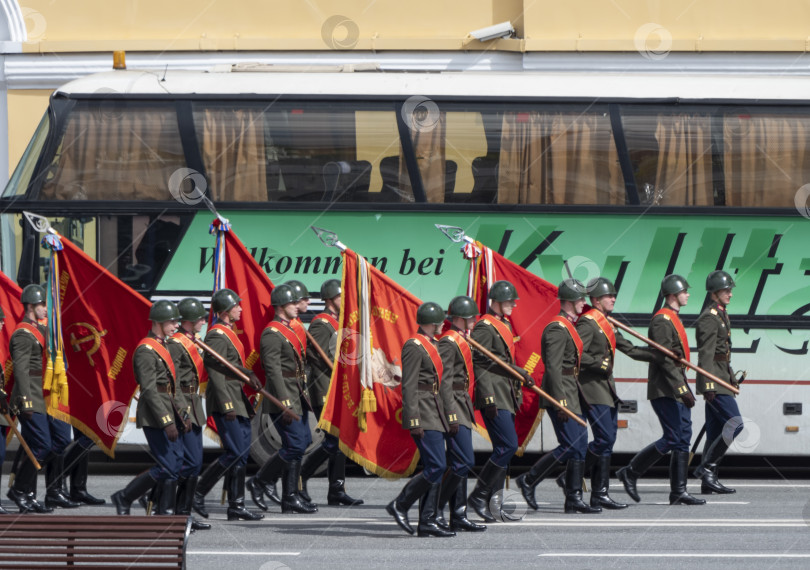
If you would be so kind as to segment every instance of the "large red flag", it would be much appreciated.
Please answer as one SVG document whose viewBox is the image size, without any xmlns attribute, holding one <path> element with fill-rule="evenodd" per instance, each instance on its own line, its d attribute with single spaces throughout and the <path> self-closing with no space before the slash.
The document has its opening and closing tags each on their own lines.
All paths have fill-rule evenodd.
<svg viewBox="0 0 810 570">
<path fill-rule="evenodd" d="M 212 223 L 212 231 L 217 231 L 217 247 L 216 256 L 224 255 L 224 263 L 217 265 L 217 270 L 223 272 L 223 279 L 214 278 L 218 285 L 215 289 L 223 287 L 235 291 L 240 298 L 243 310 L 240 320 L 235 323 L 233 330 L 244 345 L 245 351 L 246 366 L 254 372 L 263 385 L 266 379 L 260 356 L 260 342 L 262 333 L 274 316 L 274 312 L 270 298 L 274 286 L 268 276 L 228 224 L 224 224 L 218 219 Z M 206 425 L 211 429 L 207 433 L 212 439 L 216 439 L 216 426 L 210 417 Z M 246 386 L 245 391 L 249 396 L 256 393 Z"/>
<path fill-rule="evenodd" d="M 347 249 L 343 253 L 342 301 L 338 341 L 338 354 L 319 427 L 339 438 L 341 450 L 353 460 L 381 477 L 396 478 L 411 475 L 418 460 L 417 449 L 408 430 L 402 428 L 401 350 L 406 340 L 417 331 L 416 310 L 422 302 L 405 290 L 354 252 Z"/>
<path fill-rule="evenodd" d="M 18 323 L 22 320 L 24 312 L 23 306 L 20 300 L 21 288 L 4 273 L 0 272 L 0 304 L 5 315 L 3 327 L 0 331 L 0 359 L 5 375 L 5 390 L 9 395 L 13 386 L 13 372 L 9 349 L 11 337 Z"/>
<path fill-rule="evenodd" d="M 107 454 L 113 457 L 116 444 L 128 421 L 128 411 L 131 400 L 138 388 L 133 369 L 132 356 L 137 345 L 149 329 L 150 302 L 113 275 L 68 240 L 60 236 L 62 249 L 54 251 L 59 261 L 59 293 L 61 300 L 61 319 L 67 368 L 69 395 L 66 403 L 62 398 L 57 408 L 49 408 L 50 414 L 70 423 L 92 439 Z"/>
<path fill-rule="evenodd" d="M 468 284 L 468 293 L 477 303 L 482 314 L 488 311 L 488 291 L 491 284 L 499 280 L 507 280 L 515 286 L 519 297 L 518 304 L 511 317 L 514 334 L 518 339 L 515 345 L 516 363 L 528 370 L 539 387 L 542 381 L 544 370 L 540 354 L 542 332 L 551 319 L 560 312 L 560 304 L 557 298 L 557 287 L 507 259 L 479 242 L 465 246 L 465 256 L 471 259 L 470 276 Z M 523 454 L 542 418 L 538 395 L 534 391 L 523 388 L 523 404 L 516 414 L 515 423 L 519 444 L 518 457 Z M 484 425 L 480 413 L 476 411 L 476 420 L 480 427 Z"/>
</svg>

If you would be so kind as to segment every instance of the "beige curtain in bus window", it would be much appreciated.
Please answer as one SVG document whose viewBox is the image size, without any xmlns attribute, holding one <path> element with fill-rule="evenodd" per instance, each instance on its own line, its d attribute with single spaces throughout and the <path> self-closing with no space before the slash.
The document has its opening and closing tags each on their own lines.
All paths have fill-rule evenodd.
<svg viewBox="0 0 810 570">
<path fill-rule="evenodd" d="M 654 203 L 658 205 L 688 206 L 699 205 L 714 205 L 714 198 L 712 179 L 712 161 L 710 127 L 710 117 L 703 115 L 671 114 L 660 114 L 655 134 L 659 150 L 656 174 Z"/>
<path fill-rule="evenodd" d="M 609 117 L 601 114 L 544 113 L 534 111 L 522 113 L 505 113 L 503 121 L 499 166 L 498 203 L 583 204 L 623 204 L 625 200 L 624 184 L 613 139 Z"/>
<path fill-rule="evenodd" d="M 446 116 L 444 112 L 433 114 L 429 112 L 421 115 L 414 112 L 410 118 L 409 128 L 418 165 L 428 202 L 433 203 L 443 203 L 445 199 L 446 175 Z M 400 187 L 412 195 L 412 190 L 402 149 L 400 149 L 399 174 Z"/>
<path fill-rule="evenodd" d="M 241 108 L 237 109 L 227 108 L 223 109 L 207 108 L 202 112 L 202 135 L 200 139 L 202 156 L 210 186 L 211 199 L 223 201 L 267 201 L 267 185 L 265 173 L 265 143 L 262 114 L 260 109 Z M 195 120 L 199 121 L 199 114 L 195 114 Z"/>
<path fill-rule="evenodd" d="M 765 116 L 752 116 L 746 112 L 730 114 L 724 117 L 723 146 L 726 202 L 728 206 L 767 207 L 793 207 L 796 192 L 805 184 L 810 183 L 810 117 L 773 115 Z"/>
<path fill-rule="evenodd" d="M 43 186 L 42 198 L 105 200 L 171 200 L 168 183 L 173 171 L 186 166 L 180 138 L 176 114 L 173 109 L 127 107 L 123 108 L 97 106 L 74 111 L 69 122 L 57 156 L 54 177 Z"/>
</svg>

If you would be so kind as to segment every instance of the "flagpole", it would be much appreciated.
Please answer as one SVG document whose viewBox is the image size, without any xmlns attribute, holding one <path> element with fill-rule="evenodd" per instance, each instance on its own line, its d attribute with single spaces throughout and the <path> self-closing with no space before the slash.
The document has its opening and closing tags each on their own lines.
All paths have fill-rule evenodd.
<svg viewBox="0 0 810 570">
<path fill-rule="evenodd" d="M 15 423 L 7 412 L 2 414 L 9 426 L 12 431 L 17 437 L 25 452 L 29 459 L 36 468 L 37 470 L 41 470 L 41 466 L 33 454 L 30 448 L 26 442 L 21 434 L 16 427 Z"/>
</svg>

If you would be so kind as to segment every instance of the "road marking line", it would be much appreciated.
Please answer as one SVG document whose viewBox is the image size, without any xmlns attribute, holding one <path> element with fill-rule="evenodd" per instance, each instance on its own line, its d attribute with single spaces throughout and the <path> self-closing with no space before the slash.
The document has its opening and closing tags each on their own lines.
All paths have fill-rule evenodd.
<svg viewBox="0 0 810 570">
<path fill-rule="evenodd" d="M 597 521 L 567 521 L 559 519 L 539 521 L 511 521 L 503 526 L 511 527 L 515 526 L 538 527 L 598 527 L 602 528 L 621 527 L 643 528 L 654 527 L 666 528 L 681 527 L 704 528 L 717 528 L 719 524 L 726 528 L 805 528 L 809 525 L 803 521 L 791 523 L 787 522 L 772 523 L 754 522 L 745 523 L 724 521 L 707 523 L 703 521 L 698 522 L 673 520 L 674 521 L 613 521 L 609 522 Z M 395 522 L 380 521 L 380 522 L 365 524 L 382 524 L 395 527 Z"/>
<path fill-rule="evenodd" d="M 301 554 L 300 552 L 281 552 L 269 551 L 249 552 L 227 551 L 187 551 L 187 555 L 217 555 L 240 556 L 297 556 Z"/>
<path fill-rule="evenodd" d="M 788 482 L 782 483 L 773 483 L 751 484 L 742 483 L 732 485 L 736 488 L 783 488 L 787 489 L 794 488 L 810 488 L 810 484 L 795 484 Z M 637 483 L 637 487 L 664 487 L 669 488 L 671 484 L 664 482 L 660 483 Z M 696 483 L 700 480 L 695 479 Z"/>
<path fill-rule="evenodd" d="M 561 557 L 576 558 L 580 557 L 595 558 L 599 557 L 614 558 L 755 558 L 759 559 L 778 558 L 810 558 L 810 553 L 792 554 L 744 553 L 685 553 L 681 554 L 675 553 L 597 553 L 541 553 L 537 557 Z"/>
<path fill-rule="evenodd" d="M 706 501 L 706 504 L 715 505 L 747 505 L 751 502 L 734 501 Z M 651 504 L 660 505 L 670 505 L 670 502 L 655 502 Z M 675 506 L 677 505 L 672 505 Z"/>
</svg>

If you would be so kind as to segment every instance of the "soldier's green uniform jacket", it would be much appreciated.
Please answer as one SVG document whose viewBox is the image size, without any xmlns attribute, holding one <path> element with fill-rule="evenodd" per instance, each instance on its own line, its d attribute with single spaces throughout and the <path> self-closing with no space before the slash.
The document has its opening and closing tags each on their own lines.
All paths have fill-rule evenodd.
<svg viewBox="0 0 810 570">
<path fill-rule="evenodd" d="M 473 355 L 475 382 L 475 409 L 483 409 L 489 405 L 496 405 L 497 409 L 503 409 L 513 413 L 520 407 L 523 397 L 520 381 L 503 368 L 476 350 Z M 471 334 L 472 339 L 515 368 L 520 369 L 514 363 L 512 356 L 504 339 L 491 323 L 482 318 L 475 325 Z M 512 327 L 509 320 L 489 312 L 499 320 L 511 331 Z"/>
<path fill-rule="evenodd" d="M 310 346 L 307 351 L 307 360 L 310 365 L 310 372 L 307 376 L 307 384 L 312 404 L 317 408 L 325 406 L 331 375 L 331 370 L 321 357 L 317 350 Z M 310 324 L 308 330 L 310 334 L 333 362 L 336 351 L 337 332 L 331 323 L 326 319 L 316 316 Z M 337 318 L 337 314 L 332 316 Z"/>
<path fill-rule="evenodd" d="M 238 416 L 250 418 L 254 415 L 249 402 L 242 389 L 242 382 L 225 366 L 207 352 L 204 356 L 204 363 L 209 376 L 206 389 L 206 411 L 209 416 L 216 412 L 222 414 L 233 412 Z M 237 349 L 224 332 L 213 327 L 208 330 L 204 342 L 238 369 L 248 376 L 253 372 L 242 366 L 241 357 Z"/>
<path fill-rule="evenodd" d="M 297 351 L 286 337 L 280 332 L 282 327 L 288 329 L 295 338 L 295 332 L 279 318 L 274 318 L 262 333 L 260 344 L 260 351 L 266 379 L 265 389 L 300 416 L 305 409 L 312 409 L 306 384 L 303 363 Z M 266 399 L 263 402 L 263 412 L 276 414 L 283 411 Z"/>
<path fill-rule="evenodd" d="M 168 366 L 153 348 L 147 345 L 141 345 L 136 348 L 133 357 L 134 372 L 136 380 L 140 387 L 140 393 L 136 415 L 136 427 L 164 428 L 169 425 L 175 423 L 175 411 L 174 390 L 175 384 Z M 160 341 L 151 331 L 146 337 Z"/>
<path fill-rule="evenodd" d="M 665 358 L 659 361 L 651 362 L 648 368 L 648 380 L 647 399 L 651 400 L 661 397 L 666 397 L 674 399 L 680 399 L 682 395 L 689 391 L 686 380 L 684 367 L 671 358 Z M 664 314 L 656 314 L 651 321 L 647 337 L 683 358 L 684 353 L 677 331 L 669 316 Z"/>
<path fill-rule="evenodd" d="M 176 381 L 176 400 L 178 404 L 178 409 L 186 411 L 193 425 L 203 427 L 206 421 L 202 401 L 199 392 L 200 383 L 195 366 L 187 350 L 180 340 L 172 337 L 167 340 L 167 346 L 174 362 L 177 376 Z M 198 350 L 195 345 L 192 350 Z"/>
<path fill-rule="evenodd" d="M 46 415 L 47 411 L 43 391 L 43 351 L 48 347 L 43 347 L 31 331 L 19 327 L 12 335 L 10 341 L 10 353 L 13 363 L 14 384 L 11 396 L 11 404 L 21 412 L 33 411 Z M 25 317 L 22 322 L 36 326 L 47 346 L 48 333 L 47 328 Z"/>
<path fill-rule="evenodd" d="M 590 405 L 606 405 L 612 407 L 619 401 L 612 372 L 614 367 L 615 357 L 610 347 L 610 342 L 600 326 L 595 320 L 585 313 L 577 320 L 576 329 L 583 343 L 583 351 L 580 361 L 580 371 L 578 379 L 584 395 Z M 652 349 L 645 347 L 637 347 L 621 335 L 621 333 L 610 325 L 613 329 L 616 341 L 616 349 L 635 360 L 651 362 L 657 358 Z"/>
<path fill-rule="evenodd" d="M 427 430 L 446 432 L 448 427 L 442 394 L 440 394 L 440 380 L 437 376 L 436 369 L 426 350 L 420 343 L 431 343 L 432 346 L 437 347 L 436 341 L 421 334 L 419 336 L 407 340 L 403 346 L 401 355 L 402 365 L 402 426 L 407 429 L 420 428 Z"/>
<path fill-rule="evenodd" d="M 696 339 L 699 351 L 698 358 L 698 366 L 703 369 L 738 388 L 730 364 L 731 342 L 731 331 L 729 317 L 724 307 L 718 303 L 712 302 L 700 315 L 696 324 Z M 733 392 L 700 374 L 697 374 L 697 392 L 701 394 L 711 391 L 721 394 L 734 396 Z"/>
<path fill-rule="evenodd" d="M 577 378 L 579 364 L 576 344 L 569 331 L 564 325 L 554 320 L 546 326 L 541 336 L 541 354 L 544 366 L 544 372 L 542 384 L 543 390 L 571 411 L 579 415 L 585 414 L 580 399 L 586 407 L 589 402 L 582 397 L 581 390 Z M 556 408 L 544 398 L 540 405 L 547 409 Z M 570 321 L 566 313 L 561 311 L 560 316 Z"/>
<path fill-rule="evenodd" d="M 458 344 L 449 336 L 442 336 L 438 342 L 438 349 L 443 365 L 443 374 L 440 385 L 440 390 L 446 418 L 448 424 L 457 424 L 471 428 L 474 421 L 474 411 L 472 401 L 469 395 L 469 380 L 465 362 Z M 452 330 L 456 331 L 463 337 L 465 333 L 452 325 Z"/>
</svg>

